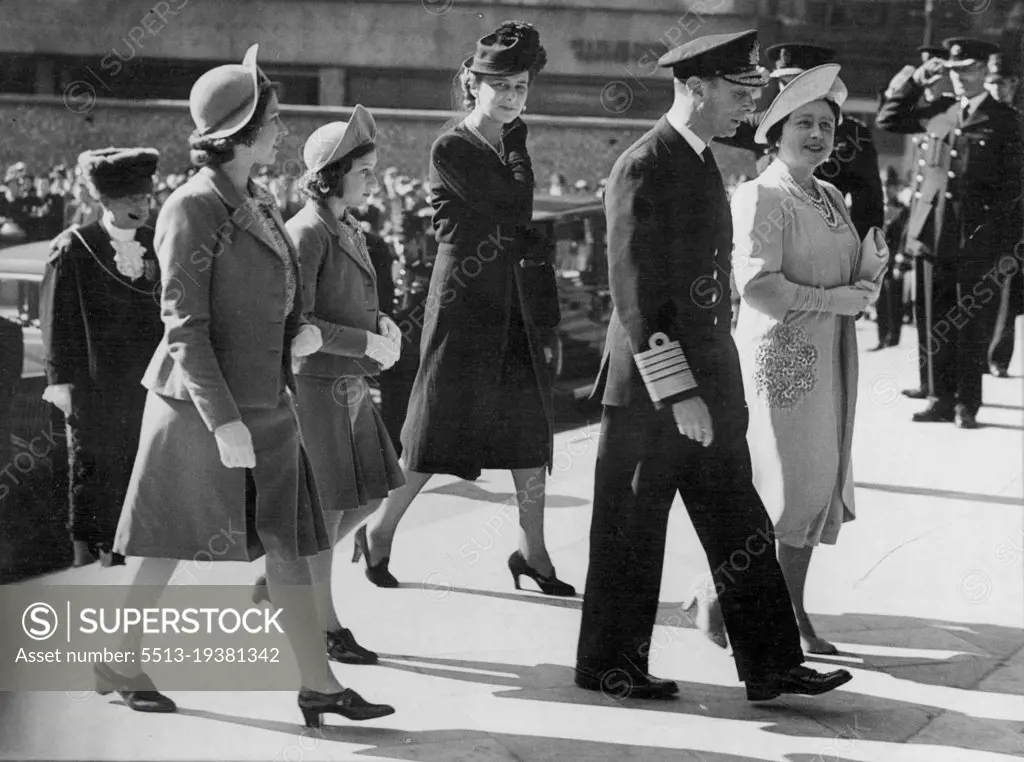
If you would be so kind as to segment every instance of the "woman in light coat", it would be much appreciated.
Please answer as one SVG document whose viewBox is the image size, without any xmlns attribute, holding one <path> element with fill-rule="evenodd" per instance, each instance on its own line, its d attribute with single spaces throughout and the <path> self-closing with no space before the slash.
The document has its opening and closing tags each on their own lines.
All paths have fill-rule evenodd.
<svg viewBox="0 0 1024 762">
<path fill-rule="evenodd" d="M 858 280 L 859 237 L 837 188 L 812 176 L 815 168 L 829 158 L 846 91 L 838 77 L 839 65 L 831 64 L 808 70 L 785 87 L 769 108 L 759 126 L 756 139 L 769 145 L 774 161 L 759 177 L 738 187 L 732 199 L 734 238 L 734 272 L 742 300 L 735 334 L 750 417 L 748 435 L 755 485 L 775 525 L 778 555 L 791 594 L 805 653 L 835 653 L 833 645 L 818 637 L 804 609 L 804 585 L 814 546 L 835 543 L 842 523 L 855 517 L 851 449 L 857 393 L 858 361 L 854 317 L 877 298 L 879 282 Z"/>
<path fill-rule="evenodd" d="M 131 608 L 153 608 L 181 559 L 254 560 L 266 554 L 270 592 L 289 597 L 278 618 L 296 655 L 302 683 L 297 702 L 308 726 L 319 726 L 326 712 L 361 720 L 392 714 L 391 706 L 371 704 L 339 684 L 330 669 L 316 615 L 306 558 L 329 547 L 324 522 L 289 392 L 295 389 L 291 356 L 311 354 L 322 345 L 320 331 L 302 318 L 302 285 L 296 256 L 273 197 L 250 179 L 255 165 L 272 163 L 287 129 L 281 124 L 276 89 L 256 64 L 255 44 L 240 65 L 220 66 L 204 74 L 191 89 L 190 109 L 197 128 L 190 138 L 193 162 L 203 168 L 169 197 L 158 218 L 154 240 L 162 276 L 161 303 L 164 334 L 141 383 L 148 389 L 139 447 L 115 539 L 115 552 L 143 558 L 124 606 Z M 118 672 L 104 664 L 96 666 L 97 692 L 117 691 L 132 709 L 147 712 L 174 712 L 175 703 L 159 692 L 141 669 L 141 632 L 127 632 L 122 648 L 137 655 Z"/>
</svg>

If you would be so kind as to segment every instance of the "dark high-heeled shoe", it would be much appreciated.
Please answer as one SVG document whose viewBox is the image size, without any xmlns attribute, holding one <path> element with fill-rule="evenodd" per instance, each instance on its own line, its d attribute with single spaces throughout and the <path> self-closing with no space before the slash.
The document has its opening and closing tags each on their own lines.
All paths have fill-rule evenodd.
<svg viewBox="0 0 1024 762">
<path fill-rule="evenodd" d="M 105 664 L 94 664 L 94 674 L 96 681 L 96 691 L 98 695 L 106 695 L 112 692 L 117 692 L 128 707 L 136 711 L 151 713 L 170 713 L 176 711 L 176 704 L 169 698 L 158 692 L 151 680 L 145 673 L 130 677 L 119 674 Z"/>
<path fill-rule="evenodd" d="M 520 590 L 520 576 L 526 576 L 534 581 L 539 587 L 542 593 L 553 596 L 572 596 L 576 594 L 575 588 L 569 584 L 559 580 L 553 570 L 551 576 L 547 577 L 543 576 L 528 564 L 520 551 L 514 551 L 508 559 L 508 567 L 514 581 L 515 589 Z"/>
<path fill-rule="evenodd" d="M 307 727 L 316 728 L 322 727 L 324 714 L 337 714 L 354 721 L 364 721 L 390 715 L 396 711 L 389 705 L 369 703 L 352 689 L 345 689 L 336 693 L 321 693 L 310 690 L 300 691 L 298 695 L 298 705 Z"/>
<path fill-rule="evenodd" d="M 350 630 L 343 627 L 337 630 L 324 633 L 327 646 L 327 653 L 329 658 L 340 663 L 359 665 L 370 665 L 378 663 L 378 654 L 358 644 Z"/>
<path fill-rule="evenodd" d="M 357 563 L 361 557 L 365 558 L 365 576 L 370 582 L 379 587 L 386 588 L 398 588 L 398 581 L 388 570 L 389 557 L 382 558 L 375 566 L 370 564 L 370 555 L 365 524 L 356 531 L 354 538 L 354 548 L 352 562 Z"/>
</svg>

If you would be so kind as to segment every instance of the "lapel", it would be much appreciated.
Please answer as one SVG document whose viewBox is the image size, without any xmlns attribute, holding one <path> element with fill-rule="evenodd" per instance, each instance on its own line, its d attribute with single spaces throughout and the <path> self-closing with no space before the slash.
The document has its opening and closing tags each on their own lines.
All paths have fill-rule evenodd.
<svg viewBox="0 0 1024 762">
<path fill-rule="evenodd" d="M 376 274 L 370 262 L 368 252 L 358 236 L 346 225 L 342 225 L 334 216 L 330 209 L 324 205 L 315 203 L 309 202 L 314 208 L 316 216 L 338 242 L 338 247 L 359 267 L 374 278 L 376 284 Z"/>
<path fill-rule="evenodd" d="M 968 119 L 961 125 L 962 129 L 974 129 L 989 121 L 990 117 L 988 111 L 988 107 L 992 104 L 992 99 L 990 94 L 986 92 L 980 100 Z"/>
<path fill-rule="evenodd" d="M 660 145 L 665 147 L 674 160 L 677 175 L 680 179 L 699 177 L 704 180 L 698 186 L 710 197 L 718 198 L 720 192 L 724 194 L 724 187 L 717 164 L 712 155 L 707 162 L 699 155 L 685 138 L 672 126 L 664 114 L 656 124 L 654 130 Z"/>
<path fill-rule="evenodd" d="M 235 225 L 257 238 L 281 259 L 295 261 L 295 256 L 280 213 L 275 202 L 262 204 L 271 212 L 272 223 L 259 211 L 256 197 L 264 202 L 273 199 L 272 195 L 250 179 L 249 183 L 255 199 L 243 199 L 229 179 L 222 173 L 213 168 L 206 167 L 200 170 L 208 184 L 221 199 L 228 209 L 230 219 Z M 277 228 L 271 230 L 271 223 Z"/>
</svg>

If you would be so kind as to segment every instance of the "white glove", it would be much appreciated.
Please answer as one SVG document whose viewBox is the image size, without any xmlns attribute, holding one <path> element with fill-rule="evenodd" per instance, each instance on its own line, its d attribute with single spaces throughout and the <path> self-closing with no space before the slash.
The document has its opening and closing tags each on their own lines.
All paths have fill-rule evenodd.
<svg viewBox="0 0 1024 762">
<path fill-rule="evenodd" d="M 394 342 L 390 338 L 366 331 L 367 341 L 366 356 L 381 365 L 382 370 L 386 370 L 393 366 L 399 357 L 400 351 L 400 342 Z"/>
<path fill-rule="evenodd" d="M 402 339 L 402 334 L 396 323 L 388 315 L 381 315 L 378 321 L 378 329 L 381 334 L 387 337 L 394 343 L 400 347 Z"/>
<path fill-rule="evenodd" d="M 46 387 L 42 395 L 42 399 L 54 405 L 60 409 L 65 416 L 69 416 L 72 410 L 71 397 L 72 384 L 57 384 Z"/>
<path fill-rule="evenodd" d="M 311 324 L 303 324 L 298 333 L 293 339 L 291 345 L 291 350 L 293 357 L 302 357 L 313 354 L 323 346 L 322 335 L 318 327 Z"/>
<path fill-rule="evenodd" d="M 222 463 L 227 468 L 255 468 L 256 462 L 250 431 L 240 419 L 217 427 L 214 432 Z"/>
</svg>

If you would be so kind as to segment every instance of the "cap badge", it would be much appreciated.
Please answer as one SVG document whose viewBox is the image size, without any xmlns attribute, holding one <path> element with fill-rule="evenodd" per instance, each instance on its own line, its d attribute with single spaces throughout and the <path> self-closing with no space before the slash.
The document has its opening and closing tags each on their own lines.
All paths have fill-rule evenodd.
<svg viewBox="0 0 1024 762">
<path fill-rule="evenodd" d="M 757 67 L 760 57 L 760 49 L 759 42 L 756 41 L 750 51 L 749 58 L 749 65 L 752 67 Z"/>
<path fill-rule="evenodd" d="M 954 44 L 950 49 L 950 55 L 958 57 L 962 54 L 962 46 L 959 44 Z"/>
</svg>

